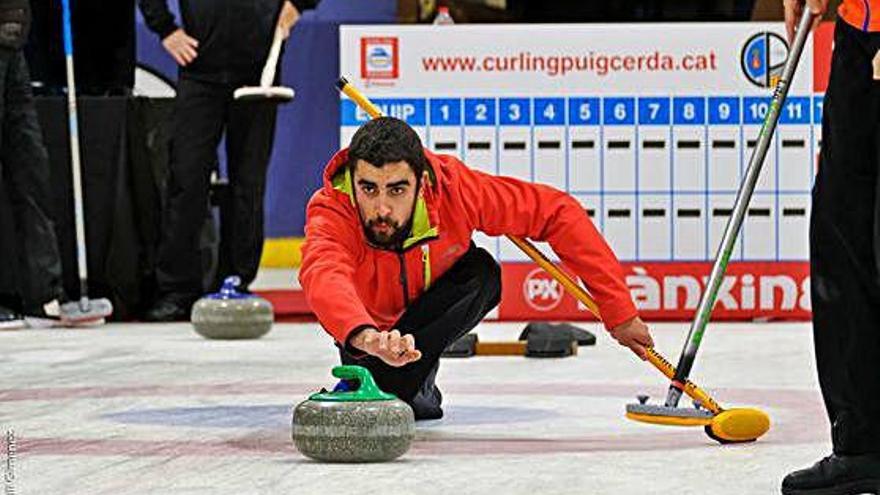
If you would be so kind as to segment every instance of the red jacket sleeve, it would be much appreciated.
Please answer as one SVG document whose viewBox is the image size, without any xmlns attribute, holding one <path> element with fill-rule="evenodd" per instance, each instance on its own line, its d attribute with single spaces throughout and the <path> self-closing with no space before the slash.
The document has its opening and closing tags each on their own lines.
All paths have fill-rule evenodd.
<svg viewBox="0 0 880 495">
<path fill-rule="evenodd" d="M 509 177 L 487 175 L 458 162 L 456 168 L 459 175 L 460 197 L 473 228 L 493 236 L 511 235 L 548 243 L 566 266 L 578 275 L 598 304 L 603 322 L 609 330 L 637 316 L 637 310 L 632 301 L 619 261 L 578 202 L 568 194 L 548 186 L 530 183 Z"/>
<path fill-rule="evenodd" d="M 307 211 L 305 229 L 305 241 L 302 247 L 302 262 L 299 274 L 299 279 L 309 305 L 326 331 L 338 342 L 344 346 L 351 331 L 362 326 L 376 326 L 375 322 L 368 313 L 357 292 L 353 279 L 358 258 L 358 238 L 351 230 L 352 222 L 346 217 L 352 214 L 319 191 L 310 202 Z"/>
</svg>

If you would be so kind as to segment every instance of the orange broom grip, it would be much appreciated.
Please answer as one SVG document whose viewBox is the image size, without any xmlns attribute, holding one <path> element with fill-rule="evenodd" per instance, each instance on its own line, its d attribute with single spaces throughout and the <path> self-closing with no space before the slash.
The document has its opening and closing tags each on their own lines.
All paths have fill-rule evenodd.
<svg viewBox="0 0 880 495">
<path fill-rule="evenodd" d="M 338 89 L 351 99 L 372 118 L 376 118 L 382 116 L 381 110 L 370 101 L 360 91 L 347 81 L 348 80 L 341 76 L 337 83 Z"/>
</svg>

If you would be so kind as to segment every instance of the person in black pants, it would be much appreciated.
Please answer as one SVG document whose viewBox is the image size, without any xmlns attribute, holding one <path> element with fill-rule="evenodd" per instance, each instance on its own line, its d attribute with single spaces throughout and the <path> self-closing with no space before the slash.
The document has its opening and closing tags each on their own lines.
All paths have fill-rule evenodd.
<svg viewBox="0 0 880 495">
<path fill-rule="evenodd" d="M 16 294 L 2 294 L 0 304 L 15 302 L 20 308 L 0 307 L 0 328 L 11 328 L 25 326 L 21 314 L 38 317 L 55 316 L 46 314 L 45 304 L 57 300 L 63 303 L 62 272 L 57 239 L 50 213 L 50 172 L 48 158 L 34 104 L 27 64 L 22 49 L 27 39 L 30 22 L 29 0 L 0 0 L 0 123 L 0 177 L 11 202 L 15 231 L 2 237 L 15 239 L 18 271 Z"/>
<path fill-rule="evenodd" d="M 421 359 L 401 367 L 390 366 L 377 356 L 367 355 L 356 357 L 340 347 L 341 363 L 363 366 L 370 370 L 382 391 L 393 393 L 412 406 L 416 418 L 421 420 L 442 418 L 442 396 L 435 383 L 441 354 L 449 345 L 473 329 L 501 300 L 501 269 L 497 262 L 486 250 L 477 247 L 472 243 L 468 251 L 427 291 L 409 306 L 393 328 L 408 329 L 422 355 Z"/>
<path fill-rule="evenodd" d="M 815 350 L 820 384 L 831 426 L 833 453 L 811 467 L 791 473 L 782 482 L 783 494 L 831 494 L 880 493 L 880 162 L 880 81 L 871 61 L 880 55 L 880 32 L 870 32 L 867 20 L 859 20 L 857 29 L 842 8 L 841 17 L 836 23 L 830 77 L 824 101 L 820 161 L 812 195 L 812 213 L 810 230 L 812 306 Z M 790 34 L 803 2 L 785 2 Z M 822 13 L 827 2 L 817 0 L 806 3 L 815 13 Z M 872 6 L 880 6 L 880 2 L 873 1 Z"/>
<path fill-rule="evenodd" d="M 228 172 L 232 198 L 229 207 L 221 212 L 220 276 L 238 275 L 245 289 L 255 279 L 263 244 L 263 206 L 267 167 L 274 138 L 276 107 L 270 103 L 239 103 L 233 101 L 233 90 L 246 85 L 257 86 L 276 25 L 288 33 L 297 20 L 302 9 L 314 7 L 314 0 L 180 0 L 183 29 L 177 26 L 165 0 L 138 0 L 148 26 L 162 39 L 162 44 L 180 66 L 174 115 L 167 196 L 156 270 L 159 298 L 144 316 L 147 321 L 172 321 L 188 319 L 192 304 L 203 292 L 203 267 L 199 247 L 199 234 L 206 214 L 211 173 L 216 161 L 216 149 L 225 130 Z"/>
</svg>

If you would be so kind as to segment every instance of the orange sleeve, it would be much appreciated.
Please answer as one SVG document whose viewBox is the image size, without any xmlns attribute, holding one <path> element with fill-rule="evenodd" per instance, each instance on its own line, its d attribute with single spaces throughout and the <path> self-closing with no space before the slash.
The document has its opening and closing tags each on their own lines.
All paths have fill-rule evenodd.
<svg viewBox="0 0 880 495">
<path fill-rule="evenodd" d="M 311 200 L 307 209 L 305 229 L 305 241 L 302 247 L 302 262 L 299 274 L 299 279 L 309 305 L 326 331 L 344 347 L 352 330 L 366 326 L 376 326 L 375 321 L 368 313 L 357 292 L 354 282 L 355 268 L 358 257 L 358 239 L 347 216 L 351 214 L 318 191 Z"/>
<path fill-rule="evenodd" d="M 620 263 L 602 236 L 597 230 L 580 204 L 570 195 L 548 186 L 530 183 L 509 177 L 492 176 L 469 168 L 458 161 L 456 168 L 459 176 L 460 201 L 465 205 L 467 216 L 473 228 L 493 236 L 511 235 L 548 243 L 564 264 L 577 274 L 598 304 L 603 322 L 608 330 L 637 316 L 637 310 L 631 298 Z"/>
</svg>

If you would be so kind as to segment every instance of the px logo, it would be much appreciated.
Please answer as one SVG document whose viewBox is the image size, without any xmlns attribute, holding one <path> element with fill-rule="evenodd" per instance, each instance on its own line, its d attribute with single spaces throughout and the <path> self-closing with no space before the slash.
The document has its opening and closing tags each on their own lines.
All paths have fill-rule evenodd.
<svg viewBox="0 0 880 495">
<path fill-rule="evenodd" d="M 761 32 L 754 35 L 747 40 L 742 50 L 740 63 L 744 74 L 751 83 L 762 88 L 773 88 L 781 76 L 783 68 L 789 52 L 788 44 L 780 35 L 770 32 Z"/>
<path fill-rule="evenodd" d="M 538 268 L 529 273 L 525 278 L 523 284 L 523 291 L 526 302 L 529 306 L 538 311 L 550 311 L 556 308 L 561 302 L 563 298 L 563 289 L 559 282 L 553 278 L 542 269 Z"/>
</svg>

